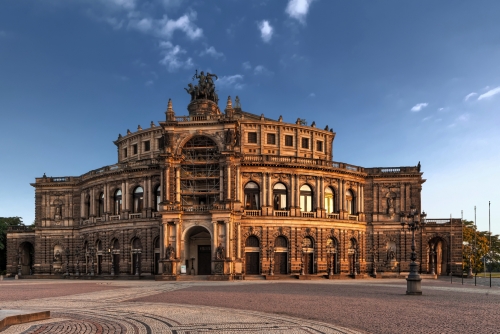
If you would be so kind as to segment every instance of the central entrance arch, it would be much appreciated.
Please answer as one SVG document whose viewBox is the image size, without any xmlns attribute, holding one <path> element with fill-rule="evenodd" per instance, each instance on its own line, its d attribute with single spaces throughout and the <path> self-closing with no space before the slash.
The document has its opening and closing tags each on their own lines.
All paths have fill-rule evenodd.
<svg viewBox="0 0 500 334">
<path fill-rule="evenodd" d="M 209 230 L 201 226 L 194 226 L 188 230 L 184 239 L 185 241 L 184 249 L 185 261 L 187 272 L 187 274 L 196 275 L 210 275 L 211 273 L 212 254 L 211 237 Z"/>
</svg>

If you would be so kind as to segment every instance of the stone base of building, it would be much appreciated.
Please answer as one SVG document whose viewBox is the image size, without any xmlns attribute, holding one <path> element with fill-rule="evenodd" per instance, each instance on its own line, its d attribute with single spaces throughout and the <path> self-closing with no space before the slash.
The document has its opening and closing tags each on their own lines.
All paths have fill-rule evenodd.
<svg viewBox="0 0 500 334">
<path fill-rule="evenodd" d="M 228 281 L 233 280 L 233 276 L 232 275 L 222 274 L 217 274 L 215 275 L 208 275 L 207 278 L 208 281 Z"/>
<path fill-rule="evenodd" d="M 178 279 L 178 275 L 155 275 L 154 277 L 155 281 L 177 281 Z"/>
</svg>

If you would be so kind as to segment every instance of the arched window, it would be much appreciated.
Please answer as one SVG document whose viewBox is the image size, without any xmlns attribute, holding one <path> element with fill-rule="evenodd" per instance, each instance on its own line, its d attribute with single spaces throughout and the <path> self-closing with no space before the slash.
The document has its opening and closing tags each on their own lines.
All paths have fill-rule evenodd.
<svg viewBox="0 0 500 334">
<path fill-rule="evenodd" d="M 287 190 L 286 186 L 282 183 L 276 183 L 273 189 L 273 196 L 274 210 L 287 210 Z"/>
<path fill-rule="evenodd" d="M 334 213 L 335 211 L 334 197 L 334 193 L 332 189 L 329 187 L 328 186 L 325 190 L 325 194 L 324 201 L 325 209 L 327 214 Z"/>
<path fill-rule="evenodd" d="M 257 237 L 253 236 L 249 236 L 246 240 L 245 245 L 247 247 L 259 247 L 259 239 Z"/>
<path fill-rule="evenodd" d="M 300 208 L 302 212 L 312 212 L 312 191 L 309 185 L 302 185 L 300 189 Z"/>
<path fill-rule="evenodd" d="M 132 249 L 142 249 L 142 244 L 140 239 L 136 237 L 136 238 L 133 239 L 132 244 Z"/>
<path fill-rule="evenodd" d="M 97 252 L 98 251 L 102 251 L 102 244 L 101 240 L 98 240 L 96 243 Z"/>
<path fill-rule="evenodd" d="M 286 238 L 282 236 L 278 236 L 275 240 L 275 247 L 281 247 L 286 248 L 288 247 L 288 243 Z"/>
<path fill-rule="evenodd" d="M 100 217 L 104 215 L 104 193 L 101 193 L 98 199 L 98 212 L 97 216 Z"/>
<path fill-rule="evenodd" d="M 86 196 L 85 205 L 85 217 L 88 218 L 90 217 L 91 209 L 91 205 L 90 196 L 88 195 Z"/>
<path fill-rule="evenodd" d="M 347 190 L 346 193 L 346 202 L 348 214 L 352 214 L 351 215 L 355 214 L 355 199 L 353 194 L 351 190 Z"/>
<path fill-rule="evenodd" d="M 160 207 L 159 206 L 161 202 L 161 190 L 160 185 L 158 185 L 155 190 L 155 203 L 154 207 L 157 212 L 160 211 Z"/>
<path fill-rule="evenodd" d="M 244 192 L 244 208 L 247 210 L 259 210 L 260 208 L 260 190 L 258 185 L 254 182 L 249 182 L 245 185 Z"/>
<path fill-rule="evenodd" d="M 141 213 L 141 212 L 143 208 L 143 188 L 139 186 L 140 187 L 135 188 L 134 192 L 133 193 L 133 213 Z"/>
<path fill-rule="evenodd" d="M 115 191 L 114 198 L 114 215 L 118 215 L 121 213 L 122 203 L 122 191 L 119 189 Z"/>
</svg>

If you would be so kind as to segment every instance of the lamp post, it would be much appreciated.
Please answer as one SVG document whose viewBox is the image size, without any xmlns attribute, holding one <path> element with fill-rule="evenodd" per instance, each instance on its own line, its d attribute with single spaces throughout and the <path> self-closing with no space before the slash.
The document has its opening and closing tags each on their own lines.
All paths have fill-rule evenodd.
<svg viewBox="0 0 500 334">
<path fill-rule="evenodd" d="M 113 276 L 115 275 L 114 270 L 114 249 L 112 245 L 111 248 L 108 249 L 108 254 L 109 254 L 111 258 L 111 262 L 110 275 Z"/>
<path fill-rule="evenodd" d="M 435 275 L 435 254 L 436 256 L 435 246 L 431 246 L 430 252 L 431 260 L 431 275 Z"/>
<path fill-rule="evenodd" d="M 80 275 L 79 270 L 79 264 L 80 252 L 80 248 L 77 246 L 75 250 L 76 264 L 76 266 L 75 275 L 78 276 Z"/>
<path fill-rule="evenodd" d="M 267 249 L 267 256 L 270 262 L 269 275 L 272 276 L 274 275 L 274 265 L 273 261 L 274 259 L 274 255 L 275 249 L 274 251 L 274 246 L 270 244 L 268 244 Z"/>
<path fill-rule="evenodd" d="M 139 254 L 141 254 L 141 249 L 132 249 L 132 253 L 136 256 L 135 271 L 135 276 L 140 276 L 139 269 Z"/>
<path fill-rule="evenodd" d="M 66 259 L 66 271 L 65 275 L 68 276 L 69 276 L 69 265 L 70 251 L 69 247 L 66 247 L 65 251 Z"/>
<path fill-rule="evenodd" d="M 405 217 L 403 213 L 401 217 L 402 218 L 401 223 L 403 231 L 405 228 L 412 232 L 411 256 L 410 257 L 411 261 L 410 266 L 410 272 L 407 278 L 407 289 L 406 294 L 411 295 L 422 295 L 421 286 L 421 278 L 418 272 L 418 266 L 416 262 L 417 256 L 415 249 L 415 231 L 419 230 L 425 223 L 426 212 L 422 212 L 420 215 L 414 207 L 411 207 L 410 211 L 406 217 L 409 220 L 405 222 Z"/>
<path fill-rule="evenodd" d="M 94 276 L 94 259 L 95 253 L 95 249 L 92 245 L 92 247 L 90 247 L 89 252 L 90 250 L 91 263 L 91 267 L 90 276 Z"/>
<path fill-rule="evenodd" d="M 335 271 L 334 270 L 334 260 L 336 252 L 336 249 L 333 244 L 328 244 L 326 247 L 327 253 L 329 257 L 329 262 L 328 260 L 329 268 L 328 275 L 331 276 L 333 276 Z"/>
</svg>

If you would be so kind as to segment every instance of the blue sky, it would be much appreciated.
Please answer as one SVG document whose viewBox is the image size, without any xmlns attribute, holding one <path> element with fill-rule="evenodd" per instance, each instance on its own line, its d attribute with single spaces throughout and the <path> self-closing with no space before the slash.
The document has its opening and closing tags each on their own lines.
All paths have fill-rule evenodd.
<svg viewBox="0 0 500 334">
<path fill-rule="evenodd" d="M 488 229 L 488 201 L 492 202 L 492 231 L 500 234 L 500 198 L 498 194 L 500 157 L 499 111 L 500 97 L 500 1 L 405 1 L 289 0 L 248 1 L 236 0 L 202 1 L 162 0 L 48 0 L 44 1 L 12 0 L 0 4 L 0 102 L 1 130 L 0 216 L 22 216 L 27 224 L 34 220 L 34 189 L 28 184 L 45 172 L 49 176 L 77 175 L 116 162 L 116 148 L 112 142 L 119 135 L 163 119 L 168 99 L 172 99 L 177 116 L 187 114 L 188 94 L 184 91 L 196 68 L 218 74 L 217 86 L 221 100 L 238 95 L 245 111 L 294 122 L 299 116 L 322 127 L 328 124 L 337 133 L 334 145 L 334 160 L 367 167 L 416 165 L 420 161 L 427 182 L 423 185 L 423 207 L 430 217 L 459 217 L 463 209 L 465 219 L 473 219 L 475 204 L 479 229 Z"/>
</svg>

